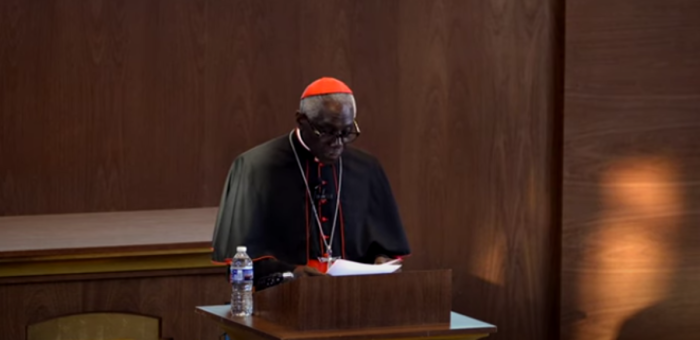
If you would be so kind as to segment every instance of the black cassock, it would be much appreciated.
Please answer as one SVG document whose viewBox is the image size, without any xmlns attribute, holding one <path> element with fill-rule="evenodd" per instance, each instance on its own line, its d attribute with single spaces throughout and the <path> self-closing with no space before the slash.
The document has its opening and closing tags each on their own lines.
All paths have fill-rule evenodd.
<svg viewBox="0 0 700 340">
<path fill-rule="evenodd" d="M 238 245 L 246 245 L 248 254 L 254 261 L 254 276 L 258 278 L 279 272 L 290 271 L 298 265 L 306 265 L 327 254 L 311 204 L 316 207 L 327 241 L 331 236 L 340 177 L 340 161 L 333 164 L 320 164 L 300 142 L 297 134 L 293 132 L 276 138 L 247 151 L 234 160 L 225 183 L 213 237 L 213 262 L 226 262 L 234 256 Z M 371 263 L 380 255 L 394 258 L 408 255 L 410 250 L 390 185 L 378 160 L 364 151 L 348 146 L 342 155 L 342 181 L 336 226 L 332 239 L 332 256 L 358 262 Z M 302 171 L 307 179 L 311 193 L 309 197 L 302 175 Z M 300 170 L 290 142 L 294 144 L 301 166 Z"/>
</svg>

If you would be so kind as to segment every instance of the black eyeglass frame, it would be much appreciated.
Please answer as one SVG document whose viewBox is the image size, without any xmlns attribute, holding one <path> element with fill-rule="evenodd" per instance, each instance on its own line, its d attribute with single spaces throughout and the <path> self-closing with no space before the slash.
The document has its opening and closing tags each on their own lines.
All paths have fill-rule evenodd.
<svg viewBox="0 0 700 340">
<path fill-rule="evenodd" d="M 353 120 L 353 125 L 354 131 L 347 133 L 345 131 L 341 131 L 334 133 L 329 133 L 321 131 L 320 129 L 307 118 L 305 120 L 308 124 L 315 136 L 320 139 L 326 141 L 330 141 L 334 139 L 339 139 L 345 144 L 350 143 L 356 140 L 360 136 L 361 132 L 359 125 L 356 120 Z"/>
</svg>

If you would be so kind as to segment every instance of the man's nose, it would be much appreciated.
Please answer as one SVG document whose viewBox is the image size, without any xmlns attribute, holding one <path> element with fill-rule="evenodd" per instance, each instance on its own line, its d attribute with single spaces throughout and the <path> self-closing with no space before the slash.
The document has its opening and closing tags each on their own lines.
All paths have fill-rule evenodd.
<svg viewBox="0 0 700 340">
<path fill-rule="evenodd" d="M 338 136 L 334 137 L 331 143 L 331 146 L 338 146 L 343 144 L 342 138 Z"/>
</svg>

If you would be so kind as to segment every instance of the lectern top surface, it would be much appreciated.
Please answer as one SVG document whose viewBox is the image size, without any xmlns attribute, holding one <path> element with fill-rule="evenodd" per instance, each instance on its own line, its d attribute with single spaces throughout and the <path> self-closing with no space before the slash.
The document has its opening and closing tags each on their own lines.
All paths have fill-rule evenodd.
<svg viewBox="0 0 700 340">
<path fill-rule="evenodd" d="M 240 332 L 239 334 L 246 335 L 252 338 L 265 339 L 292 339 L 297 340 L 326 339 L 331 338 L 340 340 L 363 339 L 369 337 L 376 339 L 452 336 L 462 334 L 475 334 L 496 333 L 496 326 L 452 311 L 450 324 L 396 327 L 369 328 L 365 329 L 328 331 L 300 331 L 281 326 L 258 316 L 246 317 L 238 317 L 232 316 L 227 305 L 220 306 L 205 306 L 196 308 L 197 313 L 205 315 L 223 326 Z"/>
<path fill-rule="evenodd" d="M 451 316 L 450 329 L 477 329 L 481 330 L 485 329 L 489 329 L 493 332 L 496 328 L 496 326 L 473 318 L 455 312 L 451 312 Z"/>
</svg>

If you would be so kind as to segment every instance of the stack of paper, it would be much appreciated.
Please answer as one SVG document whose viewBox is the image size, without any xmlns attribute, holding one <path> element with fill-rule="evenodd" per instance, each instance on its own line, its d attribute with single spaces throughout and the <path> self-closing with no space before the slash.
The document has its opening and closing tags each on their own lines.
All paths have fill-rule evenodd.
<svg viewBox="0 0 700 340">
<path fill-rule="evenodd" d="M 366 264 L 340 259 L 333 264 L 326 274 L 332 276 L 341 276 L 362 275 L 383 274 L 392 273 L 401 268 L 401 264 L 393 264 L 389 263 L 376 265 L 372 264 Z"/>
</svg>

